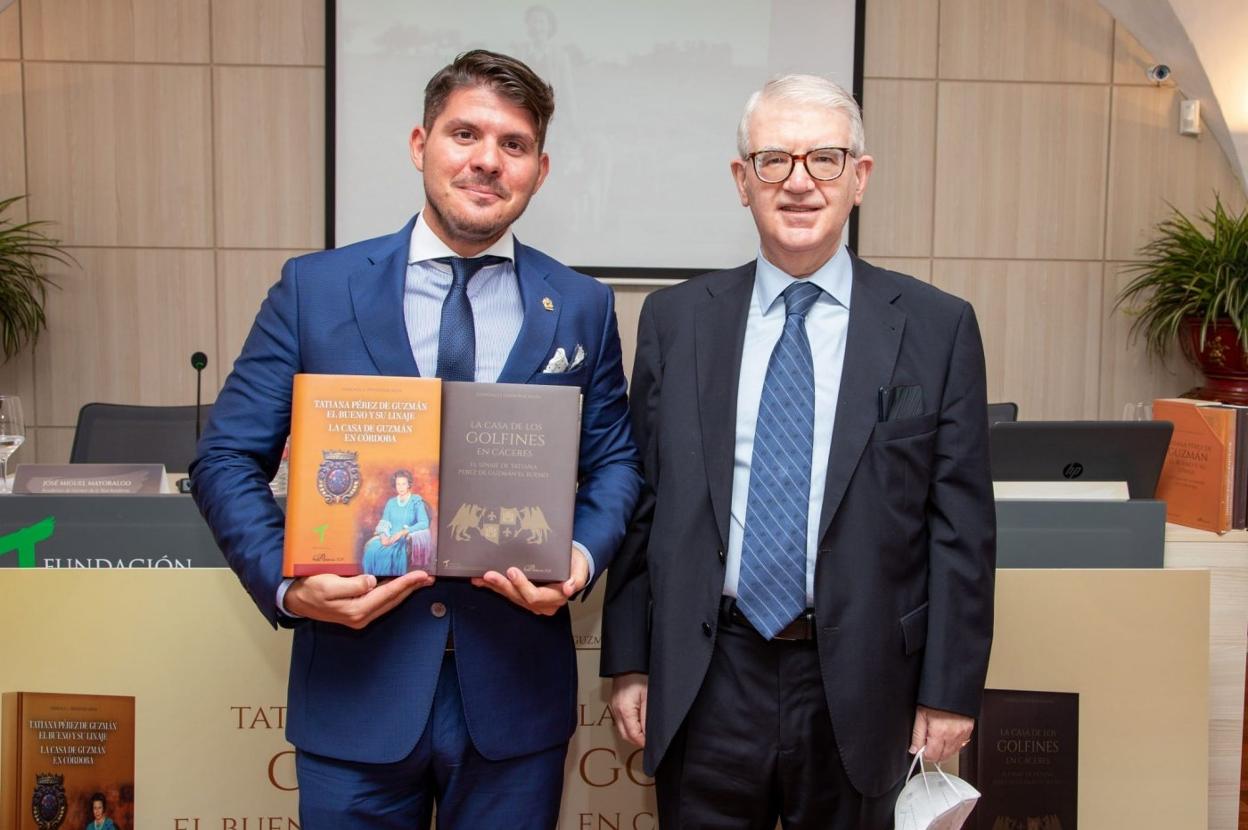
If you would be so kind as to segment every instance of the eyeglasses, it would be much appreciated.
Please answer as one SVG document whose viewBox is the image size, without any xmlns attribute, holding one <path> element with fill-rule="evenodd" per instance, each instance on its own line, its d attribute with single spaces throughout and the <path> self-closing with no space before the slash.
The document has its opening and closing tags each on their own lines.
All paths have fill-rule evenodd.
<svg viewBox="0 0 1248 830">
<path fill-rule="evenodd" d="M 782 183 L 791 175 L 796 161 L 801 161 L 811 178 L 821 181 L 832 181 L 841 176 L 844 170 L 847 158 L 850 154 L 848 148 L 834 147 L 825 147 L 811 150 L 803 154 L 793 154 L 778 150 L 766 150 L 753 152 L 746 156 L 752 161 L 757 176 L 764 183 Z"/>
</svg>

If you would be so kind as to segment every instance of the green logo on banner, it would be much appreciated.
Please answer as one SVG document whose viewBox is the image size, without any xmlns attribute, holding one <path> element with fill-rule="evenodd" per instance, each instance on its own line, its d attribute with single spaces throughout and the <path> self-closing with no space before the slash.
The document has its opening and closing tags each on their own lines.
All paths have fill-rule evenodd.
<svg viewBox="0 0 1248 830">
<path fill-rule="evenodd" d="M 16 551 L 18 560 L 18 568 L 36 568 L 35 546 L 53 535 L 55 527 L 55 518 L 50 516 L 40 521 L 16 532 L 0 537 L 0 557 Z"/>
</svg>

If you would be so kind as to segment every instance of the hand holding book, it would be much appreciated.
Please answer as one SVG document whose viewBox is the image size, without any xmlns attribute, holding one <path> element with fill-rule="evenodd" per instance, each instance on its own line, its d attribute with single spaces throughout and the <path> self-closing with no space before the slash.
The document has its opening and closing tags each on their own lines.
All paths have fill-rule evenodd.
<svg viewBox="0 0 1248 830">
<path fill-rule="evenodd" d="M 585 554 L 573 546 L 571 554 L 570 577 L 559 583 L 536 585 L 530 581 L 520 568 L 513 567 L 508 569 L 506 575 L 493 571 L 488 571 L 482 576 L 471 580 L 473 585 L 492 590 L 520 606 L 536 614 L 548 616 L 555 613 L 588 582 L 589 566 Z"/>
<path fill-rule="evenodd" d="M 433 585 L 435 578 L 422 571 L 411 571 L 392 579 L 379 581 L 375 575 L 367 574 L 345 577 L 334 574 L 319 574 L 294 579 L 285 596 L 284 603 L 287 610 L 294 615 L 347 626 L 356 629 L 362 629 L 374 620 L 390 611 L 416 590 Z"/>
</svg>

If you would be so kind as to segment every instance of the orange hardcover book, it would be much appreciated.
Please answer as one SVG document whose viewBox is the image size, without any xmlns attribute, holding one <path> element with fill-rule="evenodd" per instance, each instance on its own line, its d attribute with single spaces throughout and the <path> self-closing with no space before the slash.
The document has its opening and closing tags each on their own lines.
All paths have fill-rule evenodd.
<svg viewBox="0 0 1248 830">
<path fill-rule="evenodd" d="M 432 570 L 436 539 L 439 481 L 441 406 L 441 381 L 435 378 L 297 374 L 294 378 L 283 574 L 288 578 L 323 573 L 393 576 L 412 570 Z"/>
<path fill-rule="evenodd" d="M 1174 430 L 1157 489 L 1157 497 L 1167 504 L 1167 521 L 1219 533 L 1230 531 L 1232 524 L 1236 430 L 1236 416 L 1234 410 L 1222 407 L 1213 402 L 1190 399 L 1159 399 L 1154 402 L 1153 419 L 1172 421 Z"/>
<path fill-rule="evenodd" d="M 72 828 L 95 827 L 134 830 L 135 698 L 123 696 L 11 692 L 3 694 L 0 724 L 0 826 L 8 830 L 34 830 L 57 827 Z"/>
</svg>

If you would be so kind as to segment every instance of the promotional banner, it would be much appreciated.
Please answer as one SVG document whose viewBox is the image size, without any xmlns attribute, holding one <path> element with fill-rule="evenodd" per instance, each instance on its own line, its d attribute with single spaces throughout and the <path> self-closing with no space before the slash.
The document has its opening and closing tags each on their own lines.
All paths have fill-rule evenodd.
<svg viewBox="0 0 1248 830">
<path fill-rule="evenodd" d="M 135 698 L 135 743 L 134 826 L 150 830 L 299 830 L 293 748 L 284 739 L 290 631 L 270 629 L 230 570 L 197 568 L 116 570 L 0 568 L 0 630 L 6 632 L 4 659 L 0 661 L 0 691 L 122 695 Z M 617 738 L 607 703 L 610 683 L 597 679 L 601 590 L 574 608 L 574 624 L 581 681 L 578 703 L 578 727 L 568 754 L 560 830 L 655 830 L 653 782 L 642 774 L 640 753 Z"/>
</svg>

